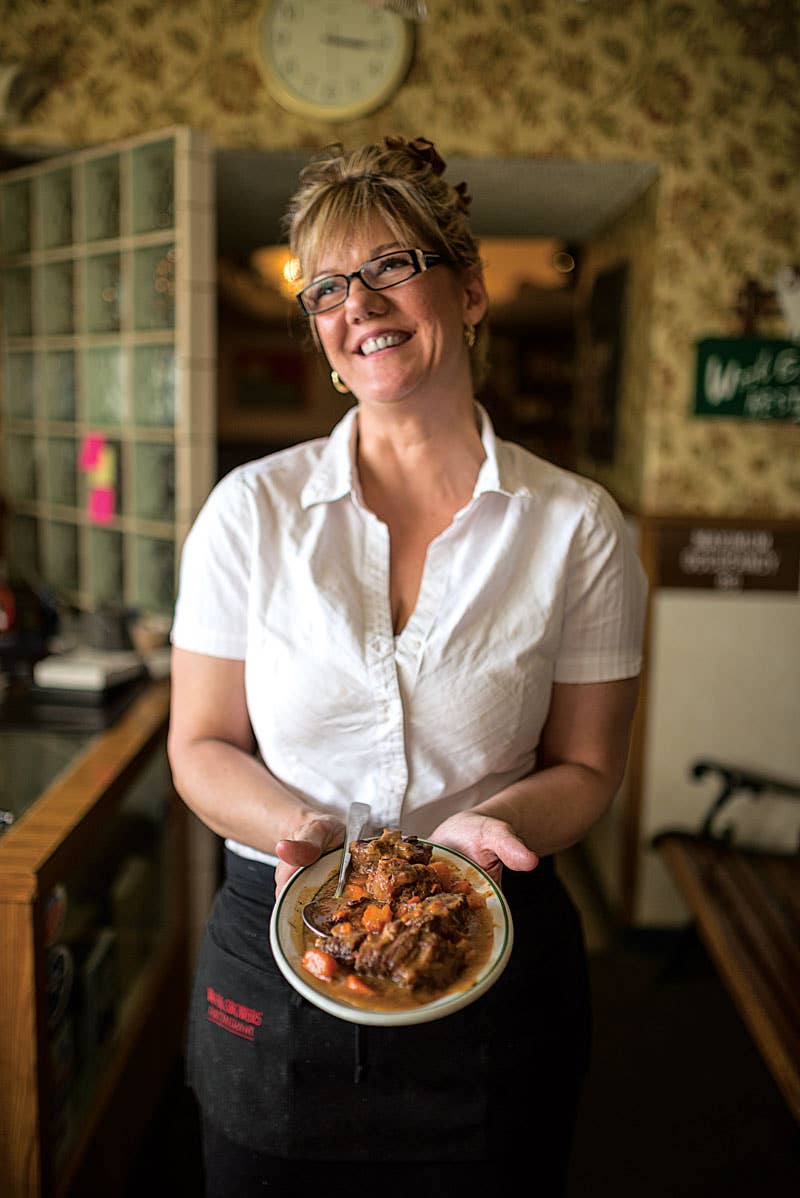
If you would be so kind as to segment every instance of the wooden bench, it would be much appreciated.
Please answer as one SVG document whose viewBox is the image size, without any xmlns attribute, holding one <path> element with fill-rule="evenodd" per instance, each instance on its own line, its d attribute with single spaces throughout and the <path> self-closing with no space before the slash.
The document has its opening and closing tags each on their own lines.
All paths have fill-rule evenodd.
<svg viewBox="0 0 800 1198">
<path fill-rule="evenodd" d="M 669 830 L 656 835 L 653 843 L 669 868 L 690 909 L 707 950 L 795 1118 L 800 1122 L 800 855 L 778 854 L 738 848 L 727 838 L 714 835 L 712 825 L 720 810 L 733 796 L 746 790 L 756 797 L 765 793 L 778 793 L 800 800 L 800 786 L 714 762 L 702 761 L 693 767 L 695 778 L 712 771 L 720 775 L 722 790 L 714 801 L 698 834 Z"/>
</svg>

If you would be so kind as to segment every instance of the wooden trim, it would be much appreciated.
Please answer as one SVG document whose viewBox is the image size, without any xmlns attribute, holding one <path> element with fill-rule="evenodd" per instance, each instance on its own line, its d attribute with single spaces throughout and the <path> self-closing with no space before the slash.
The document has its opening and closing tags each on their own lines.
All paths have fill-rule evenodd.
<svg viewBox="0 0 800 1198">
<path fill-rule="evenodd" d="M 649 587 L 645 617 L 643 661 L 640 679 L 640 692 L 633 724 L 627 769 L 624 807 L 622 812 L 619 867 L 621 906 L 621 916 L 624 923 L 632 923 L 634 919 L 638 885 L 640 833 L 643 798 L 648 718 L 653 599 L 658 585 L 658 552 L 657 533 L 648 521 L 636 517 L 639 528 L 639 554 L 648 579 Z"/>
<path fill-rule="evenodd" d="M 41 1182 L 40 1128 L 36 989 L 33 914 L 33 906 L 15 905 L 4 909 L 0 921 L 0 1068 L 0 1079 L 13 1079 L 13 1085 L 0 1084 L 0 1178 L 13 1185 L 14 1194 L 39 1194 Z"/>
<path fill-rule="evenodd" d="M 657 530 L 685 525 L 715 527 L 773 528 L 777 530 L 791 531 L 800 528 L 800 517 L 783 517 L 775 515 L 751 513 L 718 515 L 707 515 L 700 512 L 683 512 L 651 514 L 639 512 L 631 512 L 632 517 L 641 525 Z"/>
</svg>

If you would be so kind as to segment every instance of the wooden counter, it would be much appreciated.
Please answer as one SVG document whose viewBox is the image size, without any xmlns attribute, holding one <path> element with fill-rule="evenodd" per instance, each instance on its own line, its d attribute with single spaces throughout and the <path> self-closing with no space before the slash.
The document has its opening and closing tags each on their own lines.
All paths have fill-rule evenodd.
<svg viewBox="0 0 800 1198">
<path fill-rule="evenodd" d="M 187 992 L 187 910 L 186 823 L 183 806 L 172 789 L 166 755 L 170 684 L 158 681 L 143 689 L 111 729 L 97 734 L 0 840 L 0 1173 L 4 1193 L 16 1196 L 121 1193 L 130 1159 L 157 1099 L 165 1076 L 180 1049 Z M 46 730 L 31 729 L 31 753 Z"/>
</svg>

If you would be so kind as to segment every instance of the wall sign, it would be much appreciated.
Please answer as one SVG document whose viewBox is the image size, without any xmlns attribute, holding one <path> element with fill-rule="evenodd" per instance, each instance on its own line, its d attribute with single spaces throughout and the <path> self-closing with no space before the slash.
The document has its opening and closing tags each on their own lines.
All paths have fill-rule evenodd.
<svg viewBox="0 0 800 1198">
<path fill-rule="evenodd" d="M 699 416 L 757 420 L 800 421 L 800 342 L 786 340 L 748 337 L 744 338 L 709 338 L 698 341 L 694 406 L 694 413 Z"/>
<path fill-rule="evenodd" d="M 659 535 L 659 581 L 663 587 L 697 588 L 734 591 L 753 590 L 797 593 L 800 586 L 800 529 L 772 528 L 764 526 L 704 525 L 687 525 L 663 528 Z"/>
</svg>

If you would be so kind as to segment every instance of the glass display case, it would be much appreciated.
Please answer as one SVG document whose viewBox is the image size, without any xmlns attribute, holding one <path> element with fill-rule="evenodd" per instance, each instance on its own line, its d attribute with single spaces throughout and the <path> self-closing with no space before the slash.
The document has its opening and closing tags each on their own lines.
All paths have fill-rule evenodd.
<svg viewBox="0 0 800 1198">
<path fill-rule="evenodd" d="M 0 1008 L 0 1176 L 15 1196 L 122 1193 L 130 1155 L 158 1097 L 163 1078 L 180 1049 L 188 983 L 186 814 L 171 785 L 165 747 L 168 707 L 168 683 L 152 683 L 109 730 L 87 741 L 86 735 L 20 730 L 0 732 L 0 775 L 5 803 L 13 792 L 13 821 L 0 836 L 0 985 L 5 996 Z"/>
<path fill-rule="evenodd" d="M 12 576 L 32 572 L 65 603 L 89 611 L 107 601 L 113 579 L 116 604 L 161 613 L 171 610 L 175 591 L 176 550 L 215 480 L 215 287 L 213 165 L 210 142 L 196 131 L 178 128 L 66 155 L 0 176 L 0 358 L 2 362 L 3 488 L 10 514 L 6 547 Z M 98 561 L 98 526 L 113 535 L 114 563 L 105 570 Z M 91 474 L 98 447 L 110 450 L 96 476 Z M 21 528 L 34 529 L 34 545 L 22 548 Z"/>
</svg>

